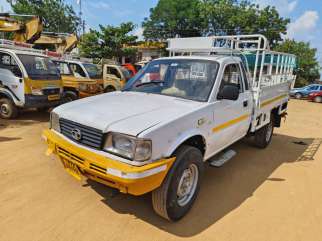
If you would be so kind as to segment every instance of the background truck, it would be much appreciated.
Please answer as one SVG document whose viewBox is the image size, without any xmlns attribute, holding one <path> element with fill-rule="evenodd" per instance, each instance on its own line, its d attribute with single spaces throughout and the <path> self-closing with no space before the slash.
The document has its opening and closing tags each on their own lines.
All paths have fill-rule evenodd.
<svg viewBox="0 0 322 241">
<path fill-rule="evenodd" d="M 59 105 L 61 102 L 61 94 L 62 88 L 61 77 L 55 65 L 43 51 L 32 49 L 32 45 L 18 43 L 6 40 L 0 40 L 0 117 L 8 119 L 16 117 L 18 114 L 19 109 L 32 108 L 45 109 Z"/>
<path fill-rule="evenodd" d="M 102 89 L 100 85 L 98 84 L 96 80 L 93 80 L 88 78 L 80 77 L 76 77 L 69 63 L 63 60 L 53 60 L 53 61 L 57 66 L 60 72 L 62 78 L 63 92 L 64 101 L 68 101 L 66 102 L 72 101 L 77 99 L 91 96 L 96 95 L 102 93 Z"/>
<path fill-rule="evenodd" d="M 270 51 L 267 39 L 261 35 L 240 35 L 238 36 L 221 36 L 194 38 L 178 38 L 169 40 L 170 57 L 153 60 L 127 84 L 124 90 L 85 99 L 61 106 L 53 110 L 51 117 L 51 129 L 44 132 L 44 137 L 48 144 L 48 154 L 53 153 L 58 155 L 66 171 L 78 179 L 83 176 L 133 195 L 141 195 L 152 191 L 152 207 L 160 216 L 173 221 L 179 220 L 188 212 L 197 197 L 206 161 L 212 166 L 220 167 L 236 153 L 228 148 L 235 142 L 247 136 L 253 137 L 255 146 L 262 148 L 267 147 L 271 141 L 274 128 L 280 126 L 282 117 L 286 114 L 290 89 L 295 79 L 293 72 L 296 60 L 294 55 Z"/>
<path fill-rule="evenodd" d="M 104 81 L 104 92 L 110 92 L 118 90 L 121 90 L 132 76 L 129 70 L 123 66 L 122 66 L 115 61 L 112 60 L 102 59 L 99 64 L 100 68 L 102 69 L 102 73 Z"/>
</svg>

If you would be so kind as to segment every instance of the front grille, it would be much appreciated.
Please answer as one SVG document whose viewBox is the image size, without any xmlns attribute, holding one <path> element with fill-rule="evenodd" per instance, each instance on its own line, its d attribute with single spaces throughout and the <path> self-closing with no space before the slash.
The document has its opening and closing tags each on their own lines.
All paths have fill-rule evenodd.
<svg viewBox="0 0 322 241">
<path fill-rule="evenodd" d="M 46 89 L 42 89 L 43 94 L 46 95 L 56 95 L 60 93 L 60 89 L 58 88 L 50 88 Z"/>
<path fill-rule="evenodd" d="M 84 164 L 84 159 L 77 156 L 60 147 L 58 147 L 58 155 L 62 156 L 62 157 L 67 159 L 72 160 L 80 164 Z"/>
<path fill-rule="evenodd" d="M 102 145 L 103 137 L 103 132 L 97 129 L 80 124 L 72 121 L 61 118 L 59 121 L 60 122 L 60 126 L 61 132 L 63 135 L 76 142 L 96 149 L 101 149 Z M 71 131 L 76 130 L 80 131 L 81 135 L 80 139 L 76 140 L 73 136 Z"/>
<path fill-rule="evenodd" d="M 91 163 L 90 164 L 90 169 L 94 170 L 103 174 L 106 174 L 106 168 L 104 168 L 95 164 Z"/>
</svg>

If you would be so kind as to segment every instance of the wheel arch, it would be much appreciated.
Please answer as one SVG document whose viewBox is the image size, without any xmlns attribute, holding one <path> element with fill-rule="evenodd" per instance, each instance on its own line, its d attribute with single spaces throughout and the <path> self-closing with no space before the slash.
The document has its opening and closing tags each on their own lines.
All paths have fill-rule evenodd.
<svg viewBox="0 0 322 241">
<path fill-rule="evenodd" d="M 178 149 L 182 146 L 185 145 L 189 145 L 198 148 L 201 152 L 203 156 L 205 155 L 207 146 L 206 139 L 203 135 L 202 133 L 195 131 L 187 133 L 185 135 L 181 135 L 181 137 L 179 138 L 173 143 L 168 151 L 168 156 L 173 156 Z"/>
</svg>

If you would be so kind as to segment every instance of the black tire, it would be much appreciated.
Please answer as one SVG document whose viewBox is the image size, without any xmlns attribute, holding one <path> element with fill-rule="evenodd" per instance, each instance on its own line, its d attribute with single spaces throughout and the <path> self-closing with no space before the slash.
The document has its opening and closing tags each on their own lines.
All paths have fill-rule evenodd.
<svg viewBox="0 0 322 241">
<path fill-rule="evenodd" d="M 66 91 L 64 94 L 64 103 L 67 103 L 78 99 L 78 95 L 74 92 L 70 91 Z"/>
<path fill-rule="evenodd" d="M 7 98 L 1 98 L 0 101 L 0 117 L 4 119 L 12 119 L 17 117 L 19 113 L 19 111 L 18 109 L 13 102 L 13 101 Z"/>
<path fill-rule="evenodd" d="M 301 93 L 297 93 L 294 95 L 296 99 L 302 99 L 303 97 Z"/>
<path fill-rule="evenodd" d="M 322 96 L 317 96 L 314 98 L 314 102 L 318 103 L 322 103 Z"/>
<path fill-rule="evenodd" d="M 265 148 L 269 145 L 272 139 L 274 128 L 274 120 L 272 116 L 271 119 L 269 123 L 260 129 L 255 132 L 254 144 L 256 147 L 264 149 Z"/>
<path fill-rule="evenodd" d="M 202 176 L 204 169 L 203 157 L 201 151 L 195 147 L 183 145 L 175 152 L 176 160 L 172 167 L 168 173 L 165 179 L 160 187 L 152 192 L 152 201 L 153 207 L 156 213 L 165 218 L 171 221 L 176 221 L 180 219 L 186 215 L 192 206 L 198 194 L 200 188 L 200 184 Z M 190 195 L 185 195 L 186 199 L 181 200 L 178 196 L 178 188 L 181 181 L 185 179 L 183 175 L 192 170 L 196 170 L 193 172 L 197 173 L 197 180 L 193 182 L 191 191 Z"/>
<path fill-rule="evenodd" d="M 38 110 L 36 111 L 41 112 L 49 112 L 50 108 L 51 107 L 40 107 L 36 109 Z"/>
<path fill-rule="evenodd" d="M 115 87 L 111 86 L 107 86 L 104 90 L 104 93 L 107 93 L 116 91 Z"/>
</svg>

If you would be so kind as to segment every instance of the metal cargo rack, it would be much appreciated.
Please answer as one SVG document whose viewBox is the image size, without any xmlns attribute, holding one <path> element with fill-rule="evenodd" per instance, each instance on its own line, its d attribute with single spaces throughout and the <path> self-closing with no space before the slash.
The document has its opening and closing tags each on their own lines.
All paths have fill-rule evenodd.
<svg viewBox="0 0 322 241">
<path fill-rule="evenodd" d="M 265 36 L 258 34 L 253 35 L 242 35 L 220 36 L 203 37 L 183 38 L 174 38 L 168 40 L 168 49 L 170 56 L 191 55 L 223 55 L 240 56 L 251 74 L 251 80 L 254 89 L 259 89 L 263 86 L 268 86 L 290 81 L 294 83 L 295 77 L 293 71 L 296 65 L 296 57 L 292 54 L 283 53 L 270 50 L 269 42 Z"/>
</svg>

